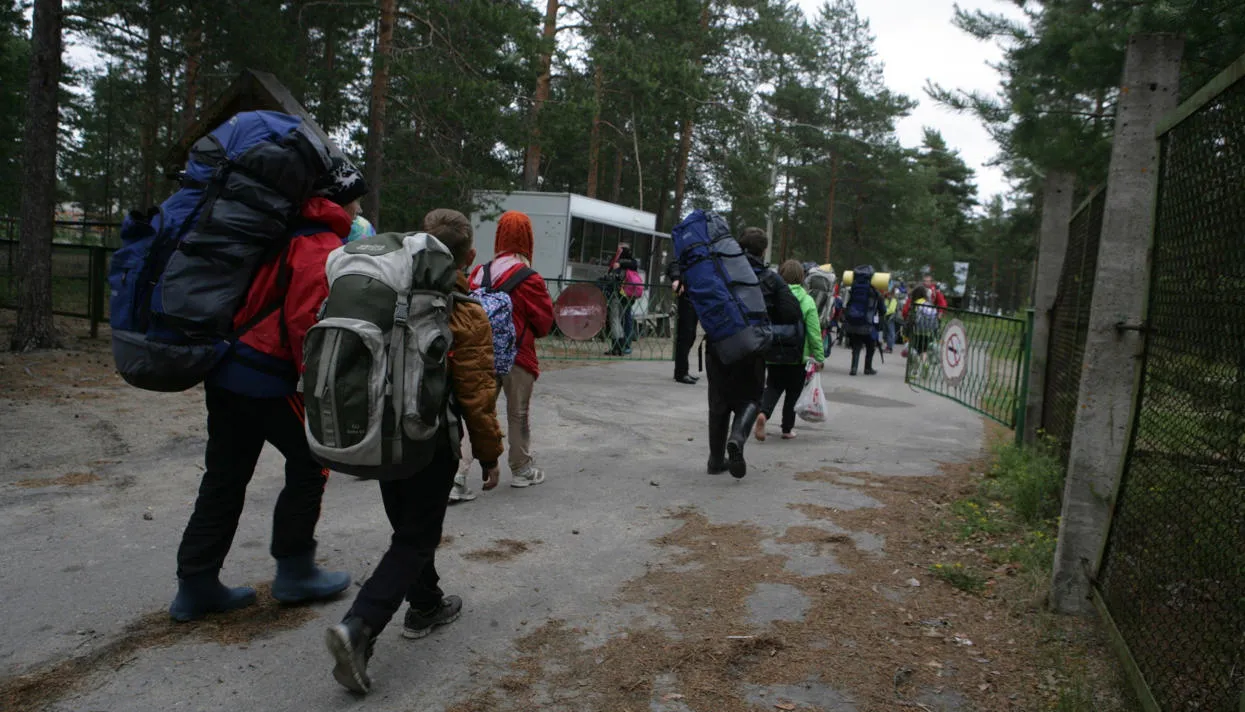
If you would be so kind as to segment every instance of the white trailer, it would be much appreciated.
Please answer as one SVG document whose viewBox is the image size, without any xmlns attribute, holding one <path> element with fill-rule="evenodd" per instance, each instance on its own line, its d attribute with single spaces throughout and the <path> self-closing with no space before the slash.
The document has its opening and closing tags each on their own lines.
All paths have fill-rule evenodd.
<svg viewBox="0 0 1245 712">
<path fill-rule="evenodd" d="M 472 217 L 478 261 L 482 263 L 492 259 L 497 220 L 504 211 L 515 210 L 527 214 L 532 221 L 534 236 L 533 268 L 547 280 L 596 280 L 606 272 L 619 244 L 625 243 L 631 246 L 646 282 L 658 283 L 664 279 L 664 265 L 674 256 L 669 234 L 655 231 L 656 215 L 584 196 L 567 193 L 474 191 L 473 202 L 479 207 Z"/>
</svg>

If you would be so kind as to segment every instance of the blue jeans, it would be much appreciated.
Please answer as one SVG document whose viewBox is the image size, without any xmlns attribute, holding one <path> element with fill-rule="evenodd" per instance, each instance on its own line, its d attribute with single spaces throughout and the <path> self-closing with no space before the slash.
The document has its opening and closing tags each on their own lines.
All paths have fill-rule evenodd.
<svg viewBox="0 0 1245 712">
<path fill-rule="evenodd" d="M 895 319 L 886 319 L 886 345 L 888 350 L 893 349 L 896 339 Z"/>
</svg>

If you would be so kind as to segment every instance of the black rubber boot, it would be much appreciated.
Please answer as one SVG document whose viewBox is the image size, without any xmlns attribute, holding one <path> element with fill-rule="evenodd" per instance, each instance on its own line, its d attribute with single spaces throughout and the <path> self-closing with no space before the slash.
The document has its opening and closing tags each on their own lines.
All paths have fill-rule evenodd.
<svg viewBox="0 0 1245 712">
<path fill-rule="evenodd" d="M 756 403 L 750 403 L 736 416 L 727 445 L 727 452 L 728 468 L 732 476 L 736 478 L 743 478 L 746 474 L 746 462 L 744 458 L 744 446 L 754 427 L 760 411 Z"/>
<path fill-rule="evenodd" d="M 707 465 L 707 473 L 711 475 L 723 474 L 727 471 L 726 454 L 727 443 L 730 426 L 730 412 L 718 414 L 710 413 L 709 420 L 709 439 L 710 453 Z"/>
<path fill-rule="evenodd" d="M 860 349 L 856 347 L 852 347 L 852 355 L 850 373 L 852 377 L 857 375 L 860 357 Z"/>
</svg>

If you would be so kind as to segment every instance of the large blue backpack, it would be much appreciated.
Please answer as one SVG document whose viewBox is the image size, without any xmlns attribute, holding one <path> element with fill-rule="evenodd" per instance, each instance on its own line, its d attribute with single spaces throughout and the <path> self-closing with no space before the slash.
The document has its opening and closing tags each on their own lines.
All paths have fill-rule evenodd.
<svg viewBox="0 0 1245 712">
<path fill-rule="evenodd" d="M 871 266 L 866 265 L 857 267 L 853 272 L 853 278 L 845 308 L 845 320 L 848 327 L 855 333 L 869 333 L 873 327 L 873 317 L 877 313 L 878 301 L 876 290 L 872 287 L 871 282 L 874 272 Z"/>
<path fill-rule="evenodd" d="M 328 150 L 298 117 L 267 111 L 240 113 L 193 144 L 179 190 L 156 209 L 128 214 L 121 229 L 122 246 L 112 257 L 109 276 L 113 354 L 118 371 L 127 382 L 142 389 L 181 392 L 201 382 L 242 334 L 280 308 L 280 299 L 262 309 L 253 319 L 235 329 L 233 323 L 259 266 L 283 253 L 292 234 L 291 224 L 312 192 L 314 182 L 332 168 Z"/>
<path fill-rule="evenodd" d="M 672 232 L 675 253 L 681 269 L 682 279 L 708 340 L 713 346 L 717 357 L 725 364 L 731 364 L 766 350 L 771 343 L 772 334 L 764 297 L 757 276 L 739 244 L 731 235 L 723 218 L 715 213 L 694 210 Z"/>
</svg>

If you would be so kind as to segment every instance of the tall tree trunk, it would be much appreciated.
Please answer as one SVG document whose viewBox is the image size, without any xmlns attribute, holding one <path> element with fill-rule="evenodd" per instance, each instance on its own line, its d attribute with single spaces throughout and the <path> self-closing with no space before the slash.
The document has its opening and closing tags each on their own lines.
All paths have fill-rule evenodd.
<svg viewBox="0 0 1245 712">
<path fill-rule="evenodd" d="M 180 122 L 182 131 L 187 130 L 194 123 L 197 110 L 199 79 L 202 61 L 202 52 L 204 39 L 198 4 L 193 3 L 188 6 L 189 18 L 189 27 L 186 39 L 185 82 L 185 89 Z"/>
<path fill-rule="evenodd" d="M 694 130 L 694 105 L 689 104 L 682 121 L 677 168 L 676 172 L 674 208 L 675 215 L 681 217 L 682 213 L 691 144 Z M 709 4 L 705 3 L 702 8 L 699 24 L 702 37 L 706 36 L 709 23 Z M 698 72 L 702 70 L 704 48 L 700 47 L 700 52 L 695 59 L 695 65 Z"/>
<path fill-rule="evenodd" d="M 790 204 L 791 194 L 791 179 L 788 171 L 784 184 L 783 212 L 781 257 L 783 261 L 787 260 L 791 230 Z M 776 180 L 773 185 L 776 189 Z M 775 160 L 775 166 L 779 165 Z M 771 234 L 771 241 L 773 237 Z"/>
<path fill-rule="evenodd" d="M 643 170 L 638 141 L 638 126 L 636 118 L 633 110 L 632 121 L 632 137 L 637 179 L 638 209 L 643 211 L 644 188 L 643 177 Z"/>
<path fill-rule="evenodd" d="M 603 90 L 604 76 L 602 64 L 598 63 L 594 71 L 594 113 L 591 127 L 588 163 L 588 171 L 586 195 L 591 198 L 597 198 L 601 140 L 601 116 L 603 100 Z"/>
<path fill-rule="evenodd" d="M 335 104 L 338 93 L 338 87 L 336 67 L 337 33 L 337 24 L 331 17 L 326 19 L 323 26 L 324 38 L 324 76 L 321 83 L 321 90 L 319 116 L 321 127 L 327 133 L 332 133 L 338 126 L 340 118 L 337 113 Z"/>
<path fill-rule="evenodd" d="M 833 235 L 833 225 L 835 212 L 836 196 L 836 192 L 838 180 L 838 156 L 836 152 L 832 157 L 830 185 L 828 193 L 826 226 L 824 236 L 824 263 L 830 262 L 830 253 Z"/>
<path fill-rule="evenodd" d="M 365 151 L 365 177 L 370 192 L 363 199 L 363 213 L 373 224 L 380 225 L 380 202 L 383 178 L 387 99 L 389 80 L 389 63 L 392 53 L 392 44 L 397 0 L 381 0 L 380 15 L 373 65 L 368 134 Z"/>
<path fill-rule="evenodd" d="M 17 275 L 17 317 L 10 348 L 17 351 L 56 347 L 58 343 L 52 312 L 51 266 L 55 211 L 59 80 L 61 71 L 62 34 L 62 0 L 37 0 L 34 4 L 26 117 L 23 138 L 22 189 Z"/>
<path fill-rule="evenodd" d="M 611 202 L 616 203 L 620 203 L 624 162 L 625 159 L 621 145 L 615 144 L 614 174 L 613 177 L 611 195 Z"/>
<path fill-rule="evenodd" d="M 556 23 L 560 0 L 547 0 L 547 5 L 542 36 L 545 43 L 544 51 L 540 57 L 541 69 L 530 114 L 530 137 L 525 159 L 523 178 L 523 190 L 537 190 L 539 186 L 539 177 L 541 153 L 539 121 L 541 111 L 550 94 L 552 58 L 555 47 Z"/>
<path fill-rule="evenodd" d="M 689 108 L 683 120 L 678 153 L 678 160 L 676 169 L 674 201 L 673 208 L 676 216 L 682 216 L 691 144 L 693 136 L 694 124 L 692 117 L 692 112 Z"/>
<path fill-rule="evenodd" d="M 155 186 L 157 166 L 156 154 L 161 113 L 161 90 L 162 76 L 160 55 L 163 30 L 161 14 L 162 8 L 162 0 L 148 0 L 146 47 L 144 88 L 145 104 L 141 113 L 143 120 L 140 137 L 142 168 L 143 193 L 141 203 L 144 207 L 155 203 Z"/>
<path fill-rule="evenodd" d="M 666 223 L 666 218 L 668 207 L 669 189 L 669 185 L 671 178 L 671 169 L 670 162 L 673 156 L 668 150 L 663 152 L 664 154 L 661 161 L 662 168 L 662 181 L 657 195 L 655 213 L 655 229 L 662 232 Z"/>
</svg>

